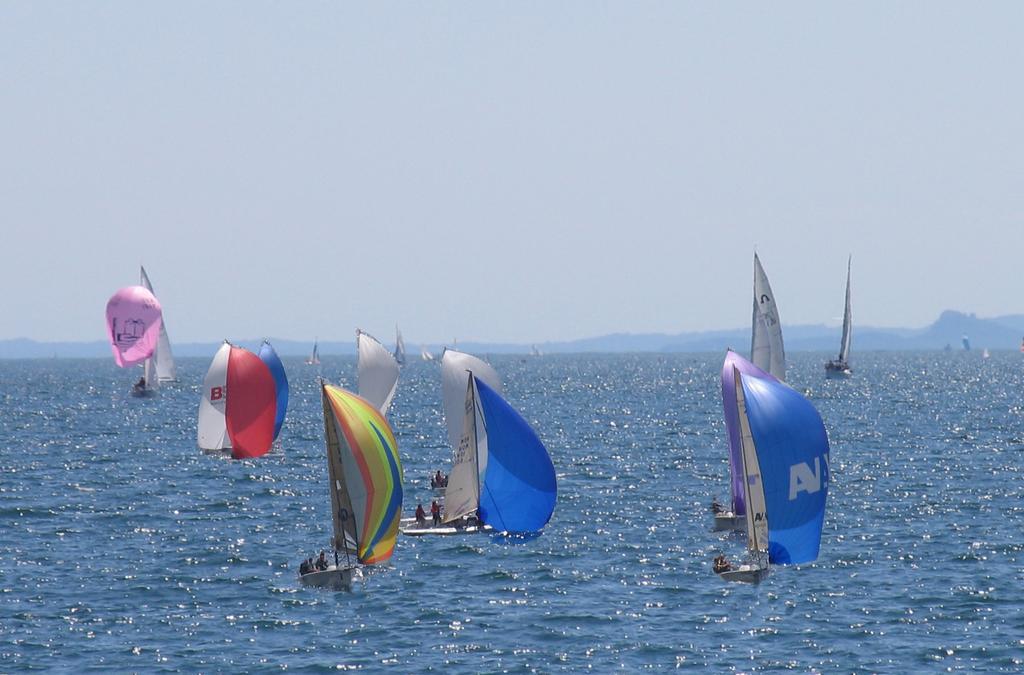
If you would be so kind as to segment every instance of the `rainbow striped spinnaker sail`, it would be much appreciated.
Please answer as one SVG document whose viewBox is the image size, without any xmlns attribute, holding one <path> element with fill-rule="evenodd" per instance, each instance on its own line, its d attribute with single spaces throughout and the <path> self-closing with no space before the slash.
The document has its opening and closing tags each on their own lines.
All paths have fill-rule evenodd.
<svg viewBox="0 0 1024 675">
<path fill-rule="evenodd" d="M 383 415 L 375 406 L 359 396 L 341 388 L 322 384 L 322 397 L 334 526 L 334 549 L 347 555 L 354 550 L 359 563 L 374 564 L 387 560 L 392 554 L 398 531 L 403 497 L 401 464 L 394 435 Z"/>
</svg>

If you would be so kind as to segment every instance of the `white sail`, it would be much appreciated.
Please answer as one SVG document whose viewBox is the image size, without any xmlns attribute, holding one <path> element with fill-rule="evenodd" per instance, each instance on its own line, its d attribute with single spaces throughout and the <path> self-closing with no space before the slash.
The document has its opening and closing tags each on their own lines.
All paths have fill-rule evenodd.
<svg viewBox="0 0 1024 675">
<path fill-rule="evenodd" d="M 357 330 L 358 374 L 358 394 L 380 410 L 382 414 L 386 415 L 396 391 L 400 370 L 399 364 L 388 350 L 378 341 L 367 333 Z"/>
<path fill-rule="evenodd" d="M 478 424 L 475 388 L 472 378 L 467 378 L 467 385 L 464 400 L 464 414 L 462 418 L 462 432 L 458 445 L 454 447 L 452 467 L 448 476 L 448 482 L 444 495 L 444 506 L 443 521 L 447 523 L 458 518 L 476 513 L 479 503 L 480 479 L 479 473 L 477 437 L 478 431 L 483 429 L 483 424 Z"/>
<path fill-rule="evenodd" d="M 306 360 L 306 365 L 319 365 L 320 363 L 318 348 L 318 339 L 319 338 L 315 339 L 311 354 Z"/>
<path fill-rule="evenodd" d="M 396 324 L 396 344 L 394 354 L 395 361 L 400 365 L 404 365 L 406 361 L 406 357 L 404 341 L 401 333 Z"/>
<path fill-rule="evenodd" d="M 767 550 L 768 532 L 764 487 L 761 478 L 759 464 L 747 414 L 740 372 L 734 366 L 735 387 L 740 426 L 742 450 L 741 454 L 745 481 L 747 506 L 746 511 L 748 542 L 748 550 L 755 553 Z"/>
<path fill-rule="evenodd" d="M 147 389 L 158 389 L 160 380 L 156 370 L 155 360 L 153 358 L 145 359 L 143 366 L 144 370 L 143 376 L 145 381 L 145 385 Z"/>
<path fill-rule="evenodd" d="M 442 392 L 445 418 L 448 429 L 450 446 L 454 452 L 459 447 L 464 425 L 464 409 L 467 385 L 470 371 L 497 392 L 503 395 L 503 389 L 500 378 L 492 367 L 476 357 L 447 348 L 441 357 Z M 487 457 L 486 446 L 478 444 L 478 468 L 481 473 L 485 471 Z"/>
<path fill-rule="evenodd" d="M 215 355 L 203 382 L 202 396 L 198 414 L 198 446 L 204 450 L 213 450 L 226 449 L 231 447 L 226 425 L 227 374 L 231 345 L 225 342 Z"/>
<path fill-rule="evenodd" d="M 785 381 L 785 357 L 781 325 L 775 300 L 766 275 L 756 253 L 754 259 L 754 296 L 752 328 L 751 361 L 760 368 L 768 372 L 781 381 Z"/>
<path fill-rule="evenodd" d="M 433 361 L 435 356 L 431 353 L 426 346 L 421 346 L 421 359 L 424 361 Z"/>
<path fill-rule="evenodd" d="M 166 327 L 166 315 L 164 315 L 160 330 L 157 346 L 152 356 L 146 363 L 146 382 L 148 387 L 155 388 L 158 381 L 164 382 L 177 380 L 176 367 Z M 140 284 L 153 293 L 152 286 L 144 267 L 140 266 Z M 150 366 L 149 361 L 154 361 L 152 370 L 155 374 L 155 379 L 150 376 Z"/>
<path fill-rule="evenodd" d="M 850 348 L 852 328 L 851 298 L 850 279 L 850 268 L 852 257 L 848 261 L 848 271 L 846 289 L 844 316 L 841 345 L 838 360 L 845 365 L 848 361 Z"/>
</svg>

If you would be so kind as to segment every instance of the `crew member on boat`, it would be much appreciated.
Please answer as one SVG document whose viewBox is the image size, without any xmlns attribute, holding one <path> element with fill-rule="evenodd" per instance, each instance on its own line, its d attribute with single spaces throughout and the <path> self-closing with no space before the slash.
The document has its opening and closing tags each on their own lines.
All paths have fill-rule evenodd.
<svg viewBox="0 0 1024 675">
<path fill-rule="evenodd" d="M 724 555 L 725 554 L 721 554 L 715 558 L 713 564 L 713 569 L 716 574 L 720 574 L 730 570 L 731 566 Z"/>
<path fill-rule="evenodd" d="M 437 501 L 433 499 L 431 508 L 432 520 L 433 525 L 437 526 L 441 524 L 441 510 L 439 505 Z"/>
<path fill-rule="evenodd" d="M 716 496 L 712 501 L 711 508 L 713 513 L 717 515 L 724 512 L 724 508 L 722 504 L 718 500 Z"/>
<path fill-rule="evenodd" d="M 426 514 L 424 509 L 422 503 L 418 503 L 415 514 L 417 525 L 421 526 L 425 526 L 426 522 Z"/>
<path fill-rule="evenodd" d="M 318 571 L 324 571 L 327 569 L 328 565 L 325 555 L 325 551 L 321 549 L 318 559 L 315 564 L 315 569 Z"/>
<path fill-rule="evenodd" d="M 305 575 L 311 573 L 315 570 L 314 562 L 312 556 L 302 562 L 300 565 L 299 571 L 300 575 Z"/>
</svg>

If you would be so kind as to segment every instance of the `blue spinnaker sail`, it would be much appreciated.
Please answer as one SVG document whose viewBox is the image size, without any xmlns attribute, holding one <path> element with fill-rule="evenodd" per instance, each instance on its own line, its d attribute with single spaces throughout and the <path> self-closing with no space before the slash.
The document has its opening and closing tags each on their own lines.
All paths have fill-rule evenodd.
<svg viewBox="0 0 1024 675">
<path fill-rule="evenodd" d="M 764 489 L 768 530 L 768 550 L 770 563 L 793 564 L 813 561 L 818 557 L 829 481 L 829 443 L 821 417 L 810 401 L 787 385 L 770 379 L 741 375 L 746 408 Z"/>
<path fill-rule="evenodd" d="M 488 459 L 480 497 L 479 514 L 482 521 L 496 530 L 517 533 L 538 532 L 549 521 L 554 509 L 557 493 L 556 478 L 552 461 L 540 439 L 524 418 L 495 391 L 480 379 L 474 376 L 484 420 L 487 442 Z"/>
<path fill-rule="evenodd" d="M 268 367 L 274 379 L 276 391 L 276 409 L 273 439 L 277 439 L 284 421 L 289 395 L 289 387 L 285 371 L 282 362 L 269 342 L 264 341 L 259 351 L 259 357 Z"/>
</svg>

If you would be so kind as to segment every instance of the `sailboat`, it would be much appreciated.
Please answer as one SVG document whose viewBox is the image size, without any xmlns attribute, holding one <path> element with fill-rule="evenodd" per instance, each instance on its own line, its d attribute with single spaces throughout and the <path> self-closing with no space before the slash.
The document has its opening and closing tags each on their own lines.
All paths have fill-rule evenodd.
<svg viewBox="0 0 1024 675">
<path fill-rule="evenodd" d="M 110 297 L 106 306 L 106 316 L 107 332 L 115 362 L 119 367 L 124 368 L 145 362 L 152 356 L 156 348 L 162 323 L 162 310 L 159 302 L 149 290 L 142 286 L 128 286 L 120 289 Z M 146 376 L 133 387 L 133 395 L 146 395 Z"/>
<path fill-rule="evenodd" d="M 471 370 L 465 374 L 465 394 L 461 398 L 461 432 L 453 454 L 453 464 L 445 491 L 442 527 L 407 527 L 402 532 L 409 535 L 470 533 L 485 530 L 514 534 L 539 533 L 550 519 L 557 499 L 557 482 L 551 458 L 536 433 L 528 423 L 487 380 L 496 377 L 489 365 L 482 376 Z M 458 354 L 447 363 L 451 371 L 455 362 L 465 366 L 469 359 L 479 360 L 464 354 Z M 448 356 L 447 351 L 442 361 L 443 374 Z"/>
<path fill-rule="evenodd" d="M 349 587 L 360 565 L 372 565 L 382 563 L 391 557 L 396 541 L 403 500 L 403 474 L 394 434 L 381 412 L 370 402 L 346 390 L 321 382 L 327 464 L 332 507 L 334 564 L 325 570 L 312 572 L 299 577 L 301 585 L 343 590 Z"/>
<path fill-rule="evenodd" d="M 780 381 L 784 381 L 786 366 L 781 324 L 776 303 L 766 275 L 756 252 L 754 258 L 754 288 L 751 349 L 751 361 L 759 368 L 770 373 Z"/>
<path fill-rule="evenodd" d="M 264 455 L 270 450 L 274 435 L 277 406 L 277 389 L 271 369 L 255 354 L 226 341 L 216 353 L 204 379 L 198 415 L 197 441 L 199 448 L 206 452 L 230 454 L 233 459 L 254 458 Z"/>
<path fill-rule="evenodd" d="M 272 440 L 277 440 L 281 430 L 287 409 L 289 397 L 289 386 L 283 364 L 276 352 L 268 340 L 264 340 L 260 348 L 258 355 L 261 361 L 266 364 L 272 375 L 275 386 L 275 414 L 273 434 Z"/>
<path fill-rule="evenodd" d="M 382 415 L 386 416 L 396 391 L 400 370 L 399 363 L 383 345 L 369 334 L 357 329 L 356 336 L 358 359 L 357 371 L 359 395 L 373 404 Z"/>
<path fill-rule="evenodd" d="M 532 344 L 534 345 L 531 345 L 531 356 L 536 357 L 542 356 L 543 355 L 541 351 L 536 344 Z"/>
<path fill-rule="evenodd" d="M 436 359 L 425 345 L 421 347 L 421 360 L 426 361 L 433 361 Z"/>
<path fill-rule="evenodd" d="M 144 362 L 144 390 L 156 390 L 161 383 L 177 381 L 176 367 L 167 331 L 166 320 L 161 323 L 157 344 L 152 356 Z M 140 265 L 140 284 L 153 294 L 153 288 L 144 267 Z"/>
<path fill-rule="evenodd" d="M 988 359 L 990 358 L 990 354 L 988 349 L 987 348 L 983 348 L 982 355 L 982 359 Z"/>
<path fill-rule="evenodd" d="M 966 334 L 963 335 L 961 340 L 963 349 L 965 351 L 970 351 L 971 347 L 969 338 Z"/>
<path fill-rule="evenodd" d="M 307 365 L 320 365 L 320 359 L 318 349 L 318 339 L 315 339 L 311 354 L 305 361 Z"/>
<path fill-rule="evenodd" d="M 745 373 L 739 362 L 734 362 L 732 369 L 735 402 L 741 442 L 741 464 L 746 492 L 747 560 L 737 566 L 715 562 L 715 572 L 725 580 L 756 583 L 768 574 L 771 564 L 797 564 L 816 560 L 819 551 L 829 480 L 829 443 L 821 417 L 810 401 L 787 385 L 774 378 Z M 734 360 L 743 360 L 737 354 Z"/>
<path fill-rule="evenodd" d="M 396 324 L 396 343 L 394 353 L 393 352 L 394 359 L 400 366 L 406 364 L 406 357 L 404 341 L 401 332 Z"/>
<path fill-rule="evenodd" d="M 851 340 L 852 324 L 850 278 L 850 270 L 852 256 L 848 261 L 848 270 L 843 324 L 840 350 L 837 358 L 826 362 L 825 367 L 827 377 L 831 378 L 848 377 L 853 374 L 848 362 Z"/>
<path fill-rule="evenodd" d="M 715 531 L 730 530 L 744 530 L 746 526 L 746 514 L 747 510 L 742 459 L 742 446 L 739 417 L 736 403 L 735 382 L 733 371 L 737 369 L 745 375 L 779 381 L 771 375 L 731 350 L 728 350 L 723 365 L 721 376 L 721 389 L 724 417 L 729 444 L 730 492 L 729 506 L 714 514 L 714 527 Z"/>
</svg>

